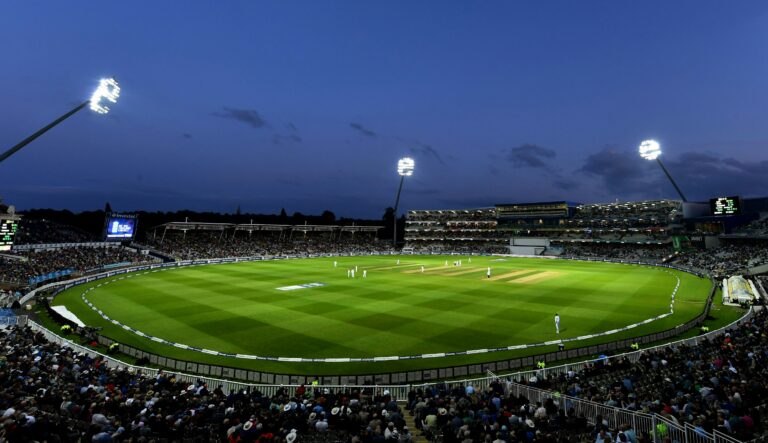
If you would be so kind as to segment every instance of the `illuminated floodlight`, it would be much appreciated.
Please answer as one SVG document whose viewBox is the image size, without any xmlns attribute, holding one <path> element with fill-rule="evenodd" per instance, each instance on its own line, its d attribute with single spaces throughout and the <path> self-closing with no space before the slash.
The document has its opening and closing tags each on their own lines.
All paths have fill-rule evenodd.
<svg viewBox="0 0 768 443">
<path fill-rule="evenodd" d="M 415 161 L 411 158 L 406 157 L 402 158 L 398 161 L 397 171 L 400 176 L 410 176 L 414 173 Z"/>
<path fill-rule="evenodd" d="M 120 88 L 117 81 L 113 78 L 106 78 L 100 80 L 99 86 L 93 94 L 90 100 L 90 109 L 95 112 L 101 114 L 107 114 L 110 109 L 107 103 L 116 103 L 120 93 Z"/>
<path fill-rule="evenodd" d="M 654 140 L 645 140 L 640 144 L 639 149 L 639 153 L 641 157 L 647 160 L 655 160 L 661 155 L 661 151 L 659 143 Z"/>
</svg>

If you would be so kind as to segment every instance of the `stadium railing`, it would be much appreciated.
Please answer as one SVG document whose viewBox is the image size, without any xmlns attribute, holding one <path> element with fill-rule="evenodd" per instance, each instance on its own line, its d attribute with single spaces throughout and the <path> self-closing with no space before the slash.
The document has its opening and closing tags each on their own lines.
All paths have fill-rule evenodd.
<svg viewBox="0 0 768 443">
<path fill-rule="evenodd" d="M 548 362 L 581 359 L 614 351 L 628 349 L 632 343 L 646 344 L 667 340 L 689 330 L 699 324 L 707 315 L 717 286 L 713 283 L 704 312 L 692 320 L 669 330 L 607 343 L 539 354 L 524 357 L 478 364 L 467 364 L 443 368 L 379 374 L 367 374 L 355 376 L 339 376 L 323 377 L 323 383 L 334 385 L 363 385 L 370 383 L 381 385 L 395 385 L 407 383 L 421 383 L 435 380 L 458 379 L 483 374 L 488 370 L 499 372 L 509 372 L 535 366 L 540 361 Z M 138 358 L 145 358 L 152 364 L 187 373 L 194 373 L 198 376 L 241 380 L 253 383 L 278 384 L 293 384 L 308 383 L 309 377 L 287 375 L 245 370 L 227 366 L 201 364 L 193 361 L 174 359 L 151 353 L 119 343 L 119 348 L 122 353 Z M 167 268 L 249 261 L 327 256 L 347 256 L 353 254 L 313 254 L 299 256 L 253 257 L 189 260 L 177 262 L 136 266 L 83 277 L 77 279 L 46 285 L 22 298 L 21 302 L 25 303 L 40 290 L 55 290 L 54 297 L 60 292 L 76 285 L 135 271 L 152 271 Z M 586 261 L 611 261 L 628 264 L 649 264 L 635 261 L 587 258 Z M 97 338 L 102 345 L 108 346 L 115 342 L 100 334 Z M 660 266 L 691 272 L 687 269 L 669 265 Z M 372 255 L 388 255 L 392 252 L 386 252 Z"/>
</svg>

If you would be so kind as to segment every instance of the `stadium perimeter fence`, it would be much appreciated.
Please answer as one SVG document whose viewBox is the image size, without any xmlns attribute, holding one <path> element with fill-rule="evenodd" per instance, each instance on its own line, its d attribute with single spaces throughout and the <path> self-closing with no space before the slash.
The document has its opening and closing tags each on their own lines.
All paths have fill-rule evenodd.
<svg viewBox="0 0 768 443">
<path fill-rule="evenodd" d="M 482 375 L 488 370 L 500 373 L 513 372 L 536 366 L 538 362 L 548 363 L 557 361 L 585 359 L 594 356 L 627 349 L 634 343 L 642 345 L 668 340 L 689 330 L 701 323 L 708 314 L 717 286 L 716 282 L 710 278 L 712 284 L 703 313 L 692 320 L 668 330 L 636 337 L 595 345 L 538 354 L 525 357 L 475 364 L 458 365 L 444 368 L 397 372 L 346 376 L 342 375 L 322 377 L 322 383 L 330 385 L 362 385 L 366 384 L 387 385 L 409 384 Z M 247 370 L 228 366 L 205 364 L 187 360 L 170 358 L 152 353 L 118 342 L 120 352 L 138 359 L 146 359 L 150 364 L 164 367 L 170 370 L 194 374 L 198 376 L 240 380 L 250 383 L 275 384 L 307 384 L 313 380 L 308 377 Z M 136 266 L 83 277 L 73 280 L 46 285 L 24 296 L 21 301 L 25 303 L 39 291 L 54 290 L 54 297 L 59 293 L 77 285 L 136 271 L 156 272 L 168 268 L 251 261 L 313 257 L 349 256 L 358 254 L 310 254 L 301 256 L 253 257 L 191 260 L 169 263 Z M 697 270 L 669 265 L 636 261 L 588 257 L 590 258 L 566 258 L 570 260 L 593 261 L 656 266 L 689 272 L 702 277 L 706 276 Z M 98 343 L 108 346 L 116 342 L 106 336 L 98 335 Z M 388 252 L 368 255 L 392 255 Z M 53 317 L 60 318 L 53 311 L 49 311 Z"/>
</svg>

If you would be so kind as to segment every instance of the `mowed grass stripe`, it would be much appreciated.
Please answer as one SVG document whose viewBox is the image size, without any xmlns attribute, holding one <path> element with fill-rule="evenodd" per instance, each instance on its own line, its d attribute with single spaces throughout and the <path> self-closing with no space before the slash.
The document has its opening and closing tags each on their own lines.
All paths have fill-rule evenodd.
<svg viewBox="0 0 768 443">
<path fill-rule="evenodd" d="M 554 332 L 552 316 L 559 311 L 564 325 L 563 337 L 599 332 L 600 327 L 611 329 L 666 312 L 676 279 L 660 270 L 600 263 L 583 263 L 558 260 L 514 259 L 493 263 L 489 257 L 475 257 L 462 268 L 444 266 L 444 261 L 455 257 L 426 256 L 400 260 L 402 265 L 396 265 L 396 257 L 339 257 L 336 269 L 331 258 L 227 264 L 179 269 L 139 276 L 102 287 L 88 294 L 92 301 L 111 316 L 152 335 L 205 348 L 263 355 L 319 357 L 359 357 L 383 355 L 403 355 L 464 350 L 550 340 Z M 510 285 L 507 280 L 479 283 L 489 265 L 495 277 L 511 273 L 522 276 L 556 272 L 558 277 L 525 284 Z M 324 287 L 283 292 L 274 288 L 312 282 L 326 283 Z M 437 271 L 403 274 L 403 266 L 423 266 Z M 358 266 L 357 278 L 347 278 L 346 270 Z M 366 279 L 359 278 L 364 268 L 369 271 Z"/>
</svg>

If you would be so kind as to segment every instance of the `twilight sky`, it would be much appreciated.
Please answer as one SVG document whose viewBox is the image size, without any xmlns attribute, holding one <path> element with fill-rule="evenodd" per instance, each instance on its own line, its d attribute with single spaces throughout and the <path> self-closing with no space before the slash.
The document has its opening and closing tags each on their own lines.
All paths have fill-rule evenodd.
<svg viewBox="0 0 768 443">
<path fill-rule="evenodd" d="M 0 104 L 0 150 L 5 150 L 88 97 L 101 76 L 115 75 L 122 84 L 122 97 L 106 117 L 83 110 L 0 165 L 0 197 L 21 209 L 37 207 L 97 209 L 109 200 L 114 210 L 193 210 L 275 212 L 318 213 L 327 208 L 339 215 L 378 218 L 393 202 L 399 181 L 394 168 L 399 156 L 414 156 L 417 172 L 405 181 L 401 209 L 445 209 L 487 206 L 495 203 L 553 200 L 592 202 L 677 196 L 656 163 L 641 160 L 635 152 L 640 141 L 655 137 L 662 145 L 664 162 L 691 201 L 721 195 L 768 196 L 768 2 L 762 1 L 428 1 L 307 1 L 149 2 L 16 1 L 0 4 Z"/>
</svg>

